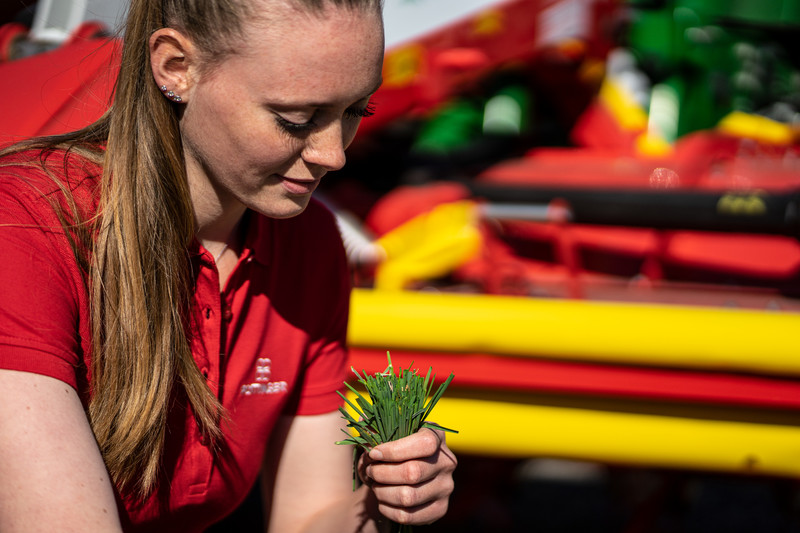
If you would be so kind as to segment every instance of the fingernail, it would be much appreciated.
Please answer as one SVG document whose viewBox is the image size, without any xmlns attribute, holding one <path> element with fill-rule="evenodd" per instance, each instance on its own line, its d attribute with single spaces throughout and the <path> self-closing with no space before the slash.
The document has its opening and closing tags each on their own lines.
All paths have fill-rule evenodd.
<svg viewBox="0 0 800 533">
<path fill-rule="evenodd" d="M 378 461 L 383 460 L 383 455 L 381 451 L 375 448 L 369 452 L 369 457 L 374 460 Z"/>
</svg>

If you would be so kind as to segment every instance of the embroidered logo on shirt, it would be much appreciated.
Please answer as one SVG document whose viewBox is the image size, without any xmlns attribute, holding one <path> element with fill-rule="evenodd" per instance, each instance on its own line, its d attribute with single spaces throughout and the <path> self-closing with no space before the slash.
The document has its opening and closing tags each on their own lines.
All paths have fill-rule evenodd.
<svg viewBox="0 0 800 533">
<path fill-rule="evenodd" d="M 288 392 L 288 385 L 286 381 L 271 381 L 272 373 L 270 358 L 260 358 L 256 360 L 255 378 L 255 382 L 241 386 L 240 394 L 245 396 L 256 395 L 267 395 Z"/>
</svg>

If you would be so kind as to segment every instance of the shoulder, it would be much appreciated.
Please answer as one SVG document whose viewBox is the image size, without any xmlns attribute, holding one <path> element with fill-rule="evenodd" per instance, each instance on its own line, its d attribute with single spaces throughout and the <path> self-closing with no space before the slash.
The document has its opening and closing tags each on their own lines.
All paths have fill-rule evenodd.
<svg viewBox="0 0 800 533">
<path fill-rule="evenodd" d="M 48 217 L 57 205 L 66 213 L 72 213 L 75 208 L 80 211 L 79 216 L 84 216 L 96 209 L 102 166 L 76 153 L 69 153 L 60 149 L 51 150 L 29 150 L 13 153 L 0 159 L 0 198 L 4 198 L 0 204 L 7 215 L 15 210 L 21 209 L 33 215 Z"/>
<path fill-rule="evenodd" d="M 60 150 L 52 149 L 16 152 L 0 158 L 0 241 L 6 251 L 15 246 L 21 262 L 35 251 L 40 262 L 47 258 L 48 268 L 62 268 L 66 276 L 71 277 L 76 267 L 76 249 L 88 253 L 93 218 L 97 209 L 101 167 L 81 155 Z"/>
</svg>

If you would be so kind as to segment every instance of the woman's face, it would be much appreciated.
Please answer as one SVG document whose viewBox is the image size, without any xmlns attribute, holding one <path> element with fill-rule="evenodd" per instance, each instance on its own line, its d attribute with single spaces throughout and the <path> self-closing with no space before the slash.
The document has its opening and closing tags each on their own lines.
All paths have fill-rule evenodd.
<svg viewBox="0 0 800 533">
<path fill-rule="evenodd" d="M 377 12 L 328 6 L 324 13 L 309 13 L 283 1 L 268 1 L 269 13 L 261 20 L 247 22 L 238 50 L 209 71 L 193 72 L 193 83 L 181 120 L 181 130 L 190 185 L 197 215 L 218 216 L 245 206 L 270 217 L 283 218 L 301 213 L 323 176 L 329 171 L 341 168 L 345 162 L 344 151 L 353 139 L 362 117 L 370 114 L 369 99 L 380 83 L 384 44 L 381 16 Z"/>
</svg>

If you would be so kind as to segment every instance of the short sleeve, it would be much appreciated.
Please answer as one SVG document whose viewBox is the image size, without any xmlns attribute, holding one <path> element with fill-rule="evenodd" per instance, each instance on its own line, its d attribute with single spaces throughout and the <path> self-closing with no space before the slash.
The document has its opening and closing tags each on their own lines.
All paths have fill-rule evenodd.
<svg viewBox="0 0 800 533">
<path fill-rule="evenodd" d="M 78 300 L 74 278 L 77 268 L 67 241 L 47 200 L 26 198 L 17 191 L 10 191 L 9 181 L 0 179 L 0 247 L 4 252 L 4 259 L 0 263 L 0 368 L 37 373 L 59 379 L 77 389 L 78 383 L 76 370 L 81 363 L 78 327 Z M 45 216 L 49 209 L 51 217 Z"/>
</svg>

